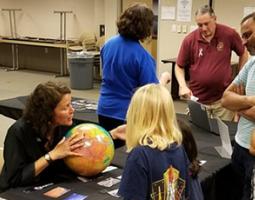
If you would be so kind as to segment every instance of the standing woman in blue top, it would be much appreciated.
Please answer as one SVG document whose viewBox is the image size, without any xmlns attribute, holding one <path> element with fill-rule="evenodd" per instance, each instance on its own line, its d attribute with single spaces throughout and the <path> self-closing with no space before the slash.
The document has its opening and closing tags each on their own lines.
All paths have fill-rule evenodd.
<svg viewBox="0 0 255 200">
<path fill-rule="evenodd" d="M 119 190 L 119 194 L 126 200 L 143 200 L 152 199 L 149 197 L 161 194 L 164 190 L 162 184 L 156 184 L 164 178 L 164 175 L 171 165 L 179 174 L 179 176 L 185 183 L 185 187 L 181 196 L 189 197 L 189 192 L 190 178 L 188 173 L 189 161 L 182 145 L 182 135 L 177 124 L 173 102 L 169 91 L 163 86 L 159 84 L 149 84 L 138 89 L 132 98 L 127 114 L 127 124 L 125 133 L 127 150 L 129 153 L 123 173 Z M 156 193 L 152 187 L 156 185 Z M 166 190 L 164 194 L 168 193 Z"/>
<path fill-rule="evenodd" d="M 148 83 L 159 83 L 156 73 L 156 66 L 155 61 L 151 55 L 144 49 L 140 42 L 152 35 L 153 14 L 152 10 L 145 5 L 146 4 L 135 4 L 125 10 L 120 17 L 117 24 L 119 34 L 110 39 L 103 47 L 101 51 L 102 71 L 102 81 L 97 113 L 100 125 L 104 127 L 107 130 L 111 130 L 125 123 L 125 118 L 129 103 L 135 89 Z M 125 144 L 120 140 L 115 140 L 115 147 L 117 148 Z"/>
</svg>

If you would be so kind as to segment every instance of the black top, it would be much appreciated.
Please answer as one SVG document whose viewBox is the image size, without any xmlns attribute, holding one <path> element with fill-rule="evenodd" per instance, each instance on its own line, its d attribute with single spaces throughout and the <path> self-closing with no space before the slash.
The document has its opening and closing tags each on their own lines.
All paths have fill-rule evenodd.
<svg viewBox="0 0 255 200">
<path fill-rule="evenodd" d="M 35 169 L 34 164 L 36 160 L 37 160 L 48 152 L 44 146 L 47 141 L 41 137 L 31 125 L 21 118 L 14 123 L 9 129 L 6 136 L 4 144 L 4 163 L 0 177 L 0 192 L 12 187 L 22 186 L 27 185 L 35 184 L 40 181 L 40 182 L 58 180 L 58 177 L 62 177 L 62 175 L 70 172 L 66 167 L 62 160 L 55 161 L 42 172 L 37 176 L 35 178 Z M 66 127 L 59 127 L 55 132 L 53 142 L 49 149 L 53 149 L 56 144 L 61 140 L 68 128 Z"/>
</svg>

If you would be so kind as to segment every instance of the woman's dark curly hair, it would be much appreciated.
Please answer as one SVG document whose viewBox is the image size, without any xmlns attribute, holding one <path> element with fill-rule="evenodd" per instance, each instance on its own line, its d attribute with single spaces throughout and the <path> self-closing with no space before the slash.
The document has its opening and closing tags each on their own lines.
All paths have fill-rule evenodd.
<svg viewBox="0 0 255 200">
<path fill-rule="evenodd" d="M 153 19 L 153 11 L 144 4 L 140 3 L 138 3 L 134 4 L 125 10 L 121 15 L 118 21 L 117 20 L 117 25 L 119 34 L 125 37 L 137 40 L 141 40 L 142 41 L 151 35 L 152 31 Z"/>
<path fill-rule="evenodd" d="M 195 178 L 198 174 L 200 170 L 200 167 L 199 162 L 197 159 L 198 152 L 196 143 L 192 133 L 191 129 L 189 125 L 183 121 L 178 119 L 178 124 L 180 128 L 183 138 L 182 144 L 189 159 L 189 160 L 191 163 L 189 167 L 190 173 L 191 171 L 191 176 Z"/>
<path fill-rule="evenodd" d="M 65 94 L 70 94 L 71 90 L 66 86 L 60 83 L 49 82 L 45 82 L 47 83 L 40 84 L 37 86 L 30 96 L 27 102 L 26 107 L 23 113 L 23 117 L 26 121 L 30 123 L 33 128 L 42 136 L 40 137 L 46 138 L 47 134 L 51 129 L 52 127 L 52 123 L 54 112 L 54 110 Z"/>
</svg>

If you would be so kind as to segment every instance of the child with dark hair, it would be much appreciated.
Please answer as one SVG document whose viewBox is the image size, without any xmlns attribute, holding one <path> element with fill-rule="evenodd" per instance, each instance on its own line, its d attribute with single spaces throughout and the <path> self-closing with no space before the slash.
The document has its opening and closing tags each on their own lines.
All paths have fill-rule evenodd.
<svg viewBox="0 0 255 200">
<path fill-rule="evenodd" d="M 183 138 L 182 143 L 183 146 L 190 162 L 190 164 L 189 169 L 191 178 L 190 193 L 190 200 L 194 199 L 195 200 L 204 200 L 202 190 L 200 183 L 198 179 L 198 174 L 200 170 L 200 167 L 199 160 L 197 160 L 198 150 L 197 151 L 197 146 L 190 127 L 187 123 L 179 119 L 178 120 L 179 128 L 180 128 L 182 135 Z"/>
</svg>

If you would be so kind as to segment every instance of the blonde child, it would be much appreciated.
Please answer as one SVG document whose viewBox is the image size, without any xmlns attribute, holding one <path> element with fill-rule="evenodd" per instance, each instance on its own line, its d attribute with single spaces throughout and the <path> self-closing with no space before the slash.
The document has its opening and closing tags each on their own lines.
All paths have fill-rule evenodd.
<svg viewBox="0 0 255 200">
<path fill-rule="evenodd" d="M 179 174 L 179 178 L 184 181 L 185 187 L 180 197 L 188 197 L 189 182 L 190 182 L 188 173 L 189 161 L 181 144 L 182 142 L 182 135 L 177 124 L 173 102 L 169 92 L 165 87 L 159 84 L 148 84 L 138 89 L 133 96 L 127 112 L 127 125 L 125 128 L 126 135 L 125 135 L 127 150 L 129 153 L 119 189 L 119 193 L 125 200 L 132 199 L 141 200 L 150 199 L 153 194 L 153 186 L 157 182 L 161 193 L 166 192 L 160 183 L 164 177 L 164 173 L 171 167 Z"/>
</svg>

